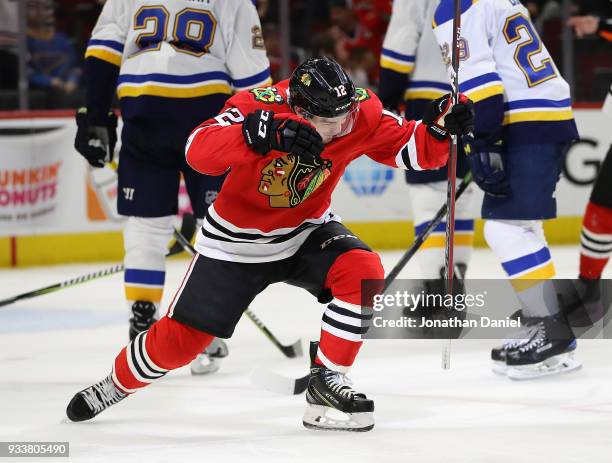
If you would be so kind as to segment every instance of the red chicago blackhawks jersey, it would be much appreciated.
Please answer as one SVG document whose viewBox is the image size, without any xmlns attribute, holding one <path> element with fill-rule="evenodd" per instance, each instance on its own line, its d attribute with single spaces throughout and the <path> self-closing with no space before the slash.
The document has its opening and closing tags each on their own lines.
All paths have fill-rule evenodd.
<svg viewBox="0 0 612 463">
<path fill-rule="evenodd" d="M 385 110 L 376 95 L 368 89 L 358 88 L 359 115 L 351 132 L 326 144 L 320 162 L 306 162 L 295 155 L 274 150 L 263 156 L 250 149 L 243 139 L 241 124 L 247 114 L 257 109 L 273 110 L 276 115 L 293 114 L 287 102 L 288 80 L 274 86 L 241 92 L 229 99 L 221 113 L 197 127 L 186 142 L 186 157 L 190 166 L 202 174 L 217 175 L 230 171 L 216 200 L 209 208 L 196 242 L 198 252 L 211 258 L 239 262 L 263 262 L 283 259 L 292 256 L 316 227 L 331 220 L 340 220 L 330 211 L 331 195 L 349 162 L 363 155 L 390 166 L 411 170 L 433 169 L 445 165 L 448 157 L 448 142 L 432 138 L 420 121 L 408 121 Z"/>
</svg>

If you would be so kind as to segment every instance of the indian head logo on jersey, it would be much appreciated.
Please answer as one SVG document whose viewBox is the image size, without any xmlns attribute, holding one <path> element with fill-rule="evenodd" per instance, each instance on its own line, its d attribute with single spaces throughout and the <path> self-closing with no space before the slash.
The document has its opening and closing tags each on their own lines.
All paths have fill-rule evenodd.
<svg viewBox="0 0 612 463">
<path fill-rule="evenodd" d="M 266 87 L 262 88 L 256 88 L 249 91 L 254 95 L 256 101 L 268 104 L 283 104 L 285 100 L 279 93 L 277 88 L 273 87 Z"/>
<path fill-rule="evenodd" d="M 275 208 L 292 208 L 297 206 L 311 195 L 331 174 L 331 160 L 322 160 L 311 162 L 306 162 L 294 154 L 285 154 L 287 155 L 271 160 L 262 170 L 258 191 L 269 197 L 269 206 Z"/>
</svg>

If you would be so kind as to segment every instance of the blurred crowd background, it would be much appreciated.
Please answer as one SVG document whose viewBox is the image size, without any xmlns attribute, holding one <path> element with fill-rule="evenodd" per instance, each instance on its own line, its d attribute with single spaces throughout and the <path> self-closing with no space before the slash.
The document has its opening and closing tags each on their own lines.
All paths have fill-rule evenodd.
<svg viewBox="0 0 612 463">
<path fill-rule="evenodd" d="M 33 109 L 59 109 L 76 108 L 84 101 L 84 84 L 81 69 L 87 41 L 105 0 L 0 0 L 0 110 Z M 332 56 L 348 70 L 357 85 L 377 88 L 380 51 L 392 9 L 392 0 L 257 0 L 256 4 L 261 20 L 274 81 L 286 78 L 299 61 L 314 55 Z M 565 78 L 572 84 L 575 102 L 602 102 L 612 76 L 612 52 L 610 43 L 599 39 L 595 34 L 578 34 L 568 26 L 568 17 L 578 15 L 606 15 L 602 8 L 609 8 L 609 0 L 598 0 L 573 2 L 569 0 L 524 1 L 543 40 Z M 19 15 L 19 2 L 26 13 Z"/>
</svg>

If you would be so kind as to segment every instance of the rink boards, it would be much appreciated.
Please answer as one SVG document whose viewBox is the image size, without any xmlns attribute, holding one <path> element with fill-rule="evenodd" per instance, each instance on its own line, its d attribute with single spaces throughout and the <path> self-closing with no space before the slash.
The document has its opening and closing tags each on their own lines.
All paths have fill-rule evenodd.
<svg viewBox="0 0 612 463">
<path fill-rule="evenodd" d="M 76 128 L 71 112 L 28 112 L 24 113 L 4 113 L 0 118 L 0 266 L 20 266 L 82 261 L 119 260 L 122 255 L 121 229 L 124 220 L 116 214 L 115 203 L 117 192 L 115 173 L 110 169 L 92 170 L 72 147 Z M 332 208 L 356 234 L 377 249 L 405 248 L 414 238 L 407 188 L 402 171 L 378 164 L 363 156 L 349 166 L 334 195 Z M 547 237 L 552 244 L 578 243 L 581 218 L 598 168 L 612 140 L 609 124 L 598 109 L 575 109 L 576 119 L 582 139 L 570 149 L 557 190 L 559 218 L 546 224 Z M 189 210 L 188 199 L 182 188 L 179 203 L 181 213 Z M 483 245 L 480 220 L 476 226 L 475 245 Z M 476 198 L 475 210 L 477 215 L 480 199 Z"/>
</svg>

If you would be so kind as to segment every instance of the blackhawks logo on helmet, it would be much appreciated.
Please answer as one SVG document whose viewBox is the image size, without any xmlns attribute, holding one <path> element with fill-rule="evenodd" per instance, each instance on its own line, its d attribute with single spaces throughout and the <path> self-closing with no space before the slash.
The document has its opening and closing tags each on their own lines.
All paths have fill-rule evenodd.
<svg viewBox="0 0 612 463">
<path fill-rule="evenodd" d="M 284 99 L 278 92 L 277 88 L 273 87 L 266 87 L 262 88 L 256 88 L 249 91 L 254 95 L 256 101 L 262 102 L 268 104 L 284 104 Z"/>
<path fill-rule="evenodd" d="M 362 102 L 367 100 L 370 99 L 370 96 L 367 90 L 368 89 L 356 87 L 358 88 L 355 89 L 356 99 L 358 102 Z"/>
<path fill-rule="evenodd" d="M 306 162 L 298 156 L 289 153 L 284 156 L 273 159 L 265 165 L 261 172 L 261 176 L 258 191 L 269 197 L 269 206 L 275 208 L 292 208 L 298 206 L 320 187 L 326 179 L 330 176 L 332 163 L 328 160 L 322 160 L 310 162 Z"/>
</svg>

